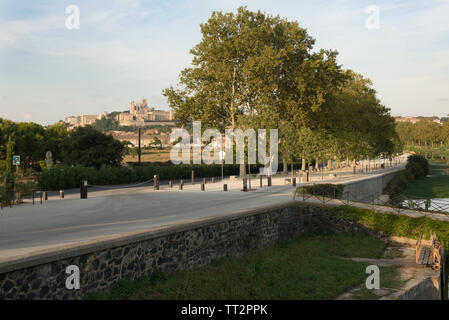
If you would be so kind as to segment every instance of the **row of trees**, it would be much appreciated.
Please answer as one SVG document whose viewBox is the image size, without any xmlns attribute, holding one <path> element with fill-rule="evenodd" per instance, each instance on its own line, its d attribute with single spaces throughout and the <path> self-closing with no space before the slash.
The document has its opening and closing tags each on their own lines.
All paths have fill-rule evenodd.
<svg viewBox="0 0 449 320">
<path fill-rule="evenodd" d="M 89 126 L 76 128 L 68 133 L 65 123 L 57 123 L 46 128 L 36 123 L 17 123 L 0 118 L 0 171 L 4 171 L 11 161 L 12 154 L 21 156 L 21 166 L 24 168 L 36 168 L 44 166 L 47 151 L 51 151 L 53 163 L 62 163 L 68 165 L 78 165 L 93 166 L 98 168 L 102 165 L 118 166 L 122 162 L 125 151 L 125 147 L 120 141 L 116 140 L 111 136 L 102 133 Z M 8 146 L 11 150 L 8 154 Z"/>
<path fill-rule="evenodd" d="M 449 122 L 445 122 L 441 125 L 431 120 L 427 119 L 423 119 L 415 123 L 409 122 L 401 122 L 397 123 L 396 128 L 398 134 L 401 140 L 405 145 L 424 146 L 429 146 L 433 147 L 437 145 L 449 145 Z"/>
<path fill-rule="evenodd" d="M 281 154 L 284 162 L 302 159 L 304 165 L 314 159 L 355 159 L 366 156 L 375 157 L 381 154 L 391 154 L 401 149 L 395 130 L 394 121 L 387 108 L 380 103 L 370 80 L 352 71 L 343 69 L 337 63 L 337 52 L 330 50 L 314 50 L 315 41 L 297 22 L 271 16 L 261 12 L 252 12 L 241 6 L 236 13 L 213 12 L 208 22 L 201 25 L 202 41 L 191 50 L 193 66 L 181 71 L 179 86 L 165 89 L 164 93 L 177 118 L 185 125 L 194 120 L 201 120 L 204 128 L 208 126 L 220 129 L 230 128 L 279 129 Z M 244 175 L 244 165 L 240 172 Z"/>
</svg>

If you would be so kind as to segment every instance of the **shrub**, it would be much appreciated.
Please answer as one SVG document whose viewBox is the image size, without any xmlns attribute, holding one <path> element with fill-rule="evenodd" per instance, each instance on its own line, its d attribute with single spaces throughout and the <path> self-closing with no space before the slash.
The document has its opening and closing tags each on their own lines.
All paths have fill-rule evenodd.
<svg viewBox="0 0 449 320">
<path fill-rule="evenodd" d="M 193 169 L 195 177 L 202 177 L 221 176 L 221 165 L 172 165 L 165 164 L 160 166 L 156 165 L 147 165 L 128 167 L 113 167 L 104 165 L 97 169 L 94 167 L 87 167 L 79 165 L 71 166 L 56 166 L 44 169 L 38 177 L 39 188 L 44 191 L 66 189 L 79 187 L 80 180 L 87 180 L 90 185 L 99 185 L 126 184 L 143 182 L 151 180 L 157 174 L 161 180 L 190 179 Z M 224 165 L 224 175 L 235 175 L 239 174 L 239 165 Z M 252 166 L 251 172 L 257 172 L 258 166 Z"/>
<path fill-rule="evenodd" d="M 408 157 L 408 163 L 415 163 L 419 165 L 422 169 L 424 172 L 422 176 L 424 176 L 428 175 L 429 171 L 429 164 L 426 158 L 422 156 L 418 155 L 412 155 Z"/>
<path fill-rule="evenodd" d="M 422 167 L 416 162 L 408 162 L 406 166 L 406 171 L 412 174 L 416 178 L 420 177 L 425 176 L 425 172 L 423 167 Z"/>
<path fill-rule="evenodd" d="M 384 192 L 390 195 L 394 195 L 399 193 L 403 190 L 416 178 L 422 177 L 428 175 L 429 166 L 427 159 L 421 156 L 417 155 L 413 155 L 408 157 L 408 162 L 405 168 L 405 170 L 398 172 L 395 176 L 388 184 L 385 188 Z"/>
<path fill-rule="evenodd" d="M 343 194 L 343 192 L 344 186 L 340 184 L 336 185 L 337 184 L 315 184 L 317 185 L 313 185 L 301 187 L 297 188 L 297 193 L 300 194 L 308 194 L 312 195 L 329 197 L 334 198 L 341 198 Z"/>
</svg>

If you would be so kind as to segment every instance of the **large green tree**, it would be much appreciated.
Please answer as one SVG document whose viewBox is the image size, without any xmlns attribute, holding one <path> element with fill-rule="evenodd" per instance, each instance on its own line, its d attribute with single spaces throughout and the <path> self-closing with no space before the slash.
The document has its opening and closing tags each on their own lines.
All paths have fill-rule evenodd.
<svg viewBox="0 0 449 320">
<path fill-rule="evenodd" d="M 99 168 L 103 165 L 118 166 L 122 163 L 125 150 L 125 146 L 120 141 L 116 140 L 111 136 L 100 132 L 94 129 L 90 126 L 80 127 L 74 129 L 70 132 L 64 148 L 64 164 L 78 164 L 86 166 L 93 166 Z"/>
</svg>

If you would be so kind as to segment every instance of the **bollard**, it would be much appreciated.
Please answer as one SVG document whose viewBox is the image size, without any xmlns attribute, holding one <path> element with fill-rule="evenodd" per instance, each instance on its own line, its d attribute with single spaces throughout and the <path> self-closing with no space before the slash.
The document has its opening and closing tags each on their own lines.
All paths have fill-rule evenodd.
<svg viewBox="0 0 449 320">
<path fill-rule="evenodd" d="M 225 191 L 226 193 L 227 189 L 227 184 L 224 184 L 223 187 L 223 191 Z"/>
<path fill-rule="evenodd" d="M 173 188 L 173 183 L 171 179 L 169 182 L 169 188 Z"/>
<path fill-rule="evenodd" d="M 205 191 L 205 185 L 203 182 L 201 185 L 201 191 Z"/>
<path fill-rule="evenodd" d="M 296 178 L 292 178 L 292 186 L 294 186 L 295 188 L 296 184 Z"/>
<path fill-rule="evenodd" d="M 215 177 L 212 177 L 212 183 L 215 183 Z"/>
<path fill-rule="evenodd" d="M 194 172 L 192 169 L 191 176 L 191 180 L 193 186 L 194 184 Z"/>
<path fill-rule="evenodd" d="M 85 181 L 81 181 L 80 186 L 80 198 L 83 199 L 87 199 L 88 197 L 88 184 L 87 180 L 83 180 Z"/>
<path fill-rule="evenodd" d="M 260 188 L 264 187 L 263 186 L 263 176 L 262 175 L 258 176 L 260 177 Z"/>
<path fill-rule="evenodd" d="M 61 190 L 59 192 L 60 199 L 64 199 L 64 192 L 65 191 Z"/>
<path fill-rule="evenodd" d="M 270 187 L 272 186 L 272 183 L 271 176 L 268 176 L 267 179 L 267 186 Z"/>
<path fill-rule="evenodd" d="M 242 191 L 246 192 L 248 191 L 247 184 L 247 178 L 243 178 L 243 189 Z"/>
<path fill-rule="evenodd" d="M 43 200 L 47 201 L 48 199 L 48 193 L 49 192 L 45 191 L 43 193 Z"/>
<path fill-rule="evenodd" d="M 183 190 L 183 184 L 184 184 L 183 180 L 180 180 L 179 186 L 179 190 Z"/>
<path fill-rule="evenodd" d="M 154 190 L 159 190 L 159 175 L 154 175 Z"/>
</svg>

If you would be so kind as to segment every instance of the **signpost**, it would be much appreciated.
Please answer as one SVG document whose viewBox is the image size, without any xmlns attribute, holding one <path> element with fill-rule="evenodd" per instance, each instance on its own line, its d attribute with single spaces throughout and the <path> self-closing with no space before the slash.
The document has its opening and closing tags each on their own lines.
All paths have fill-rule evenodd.
<svg viewBox="0 0 449 320">
<path fill-rule="evenodd" d="M 13 165 L 18 166 L 20 166 L 21 160 L 19 155 L 15 155 L 14 157 L 13 155 Z"/>
</svg>

